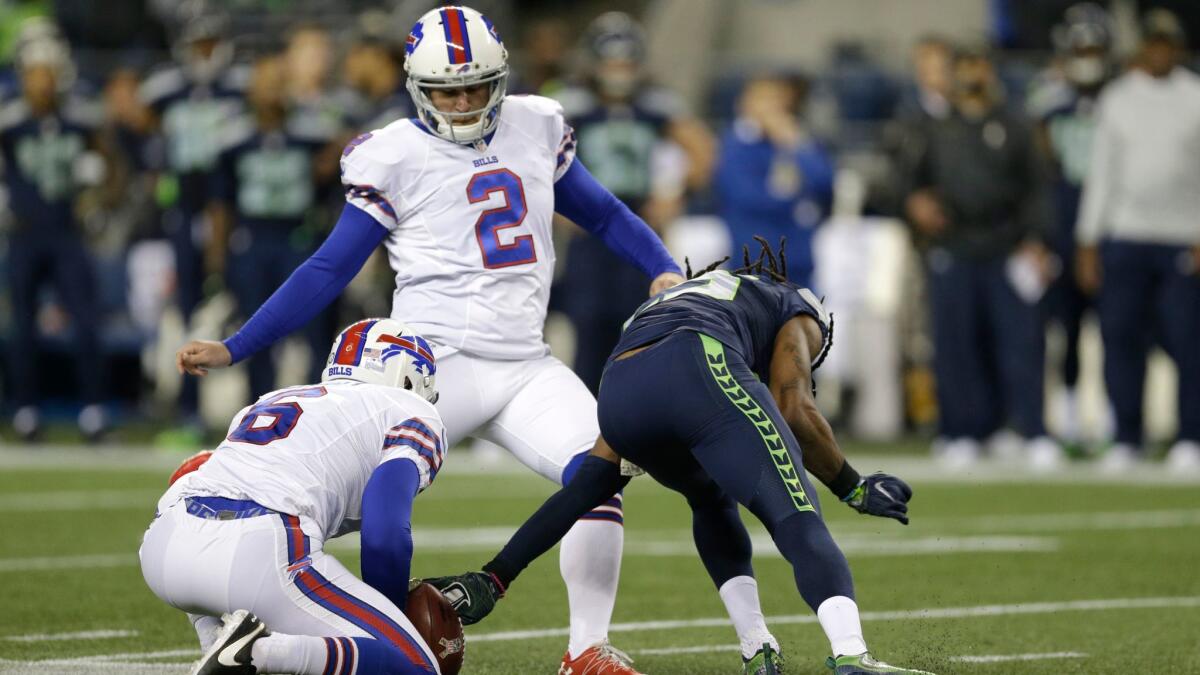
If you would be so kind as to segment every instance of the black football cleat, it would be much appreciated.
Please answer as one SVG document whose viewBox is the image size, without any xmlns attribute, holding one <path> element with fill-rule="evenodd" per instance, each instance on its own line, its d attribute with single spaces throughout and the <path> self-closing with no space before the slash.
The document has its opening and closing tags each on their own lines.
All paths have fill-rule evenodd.
<svg viewBox="0 0 1200 675">
<path fill-rule="evenodd" d="M 251 662 L 252 645 L 256 640 L 269 634 L 265 624 L 247 610 L 238 610 L 222 617 L 223 627 L 211 647 L 189 673 L 189 675 L 257 675 L 257 669 Z"/>
</svg>

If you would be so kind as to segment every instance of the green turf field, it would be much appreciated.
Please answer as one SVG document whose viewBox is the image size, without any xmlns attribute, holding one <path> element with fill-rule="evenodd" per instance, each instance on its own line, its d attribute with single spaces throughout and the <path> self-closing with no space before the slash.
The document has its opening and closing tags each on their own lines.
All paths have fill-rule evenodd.
<svg viewBox="0 0 1200 675">
<path fill-rule="evenodd" d="M 872 457 L 855 461 L 861 471 L 884 465 L 911 479 L 916 491 L 910 527 L 860 516 L 826 498 L 827 519 L 852 564 L 868 642 L 879 658 L 943 673 L 1200 673 L 1200 482 L 1170 481 L 1152 470 L 1132 481 L 1088 477 L 1090 469 L 1075 467 L 1073 481 L 1031 481 L 1009 470 L 988 468 L 966 478 L 947 477 L 923 461 Z M 0 579 L 5 599 L 0 617 L 0 673 L 181 673 L 198 653 L 186 618 L 158 602 L 144 587 L 134 554 L 174 458 L 145 459 L 135 455 L 43 454 L 0 450 Z M 734 633 L 723 620 L 723 607 L 695 555 L 683 501 L 642 477 L 626 493 L 626 551 L 612 639 L 649 675 L 738 673 L 740 668 Z M 434 486 L 417 500 L 415 574 L 428 576 L 478 568 L 552 488 L 542 480 L 505 464 L 489 472 L 453 455 Z M 500 674 L 554 673 L 565 645 L 566 603 L 554 553 L 527 571 L 488 620 L 469 630 L 465 673 Z M 828 645 L 794 586 L 791 573 L 754 526 L 757 570 L 768 620 L 789 656 L 788 673 L 821 673 Z M 355 540 L 327 546 L 356 570 Z"/>
</svg>

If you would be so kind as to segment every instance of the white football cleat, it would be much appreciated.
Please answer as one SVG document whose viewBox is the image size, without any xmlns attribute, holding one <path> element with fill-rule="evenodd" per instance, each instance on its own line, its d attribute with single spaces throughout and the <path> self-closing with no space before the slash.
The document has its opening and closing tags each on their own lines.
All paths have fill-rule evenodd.
<svg viewBox="0 0 1200 675">
<path fill-rule="evenodd" d="M 967 471 L 979 461 L 982 453 L 982 447 L 978 441 L 967 438 L 959 438 L 945 443 L 937 461 L 946 469 L 950 471 Z"/>
<path fill-rule="evenodd" d="M 1026 445 L 1025 449 L 1029 466 L 1032 470 L 1039 473 L 1052 471 L 1062 467 L 1067 461 L 1066 455 L 1061 445 L 1053 439 L 1047 436 L 1040 436 L 1030 440 Z"/>
<path fill-rule="evenodd" d="M 1131 469 L 1141 464 L 1142 457 L 1133 447 L 1127 444 L 1119 443 L 1113 445 L 1099 461 L 1099 470 L 1104 473 L 1111 474 L 1117 474 Z"/>
<path fill-rule="evenodd" d="M 1180 440 L 1173 445 L 1166 456 L 1166 466 L 1173 471 L 1178 472 L 1196 473 L 1200 471 L 1200 443 L 1193 441 Z"/>
</svg>

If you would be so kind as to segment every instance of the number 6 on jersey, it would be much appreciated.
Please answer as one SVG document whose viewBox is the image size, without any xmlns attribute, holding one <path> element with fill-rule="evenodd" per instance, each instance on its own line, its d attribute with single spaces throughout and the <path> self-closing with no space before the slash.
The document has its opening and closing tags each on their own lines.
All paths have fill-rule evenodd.
<svg viewBox="0 0 1200 675">
<path fill-rule="evenodd" d="M 517 235 L 510 244 L 502 244 L 500 234 L 502 230 L 520 226 L 526 217 L 527 211 L 523 185 L 519 176 L 507 169 L 498 169 L 473 175 L 467 187 L 467 197 L 471 204 L 487 201 L 493 192 L 502 192 L 504 199 L 504 205 L 484 210 L 475 223 L 476 236 L 480 247 L 485 267 L 492 269 L 532 263 L 538 259 L 532 234 Z"/>
</svg>

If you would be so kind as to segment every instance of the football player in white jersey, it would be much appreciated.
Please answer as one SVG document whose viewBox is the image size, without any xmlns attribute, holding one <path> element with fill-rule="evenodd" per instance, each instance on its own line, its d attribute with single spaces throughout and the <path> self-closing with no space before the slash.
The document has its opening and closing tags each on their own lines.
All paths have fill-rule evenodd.
<svg viewBox="0 0 1200 675">
<path fill-rule="evenodd" d="M 505 96 L 507 53 L 492 22 L 471 8 L 437 8 L 418 19 L 406 41 L 408 88 L 418 110 L 418 119 L 403 119 L 355 139 L 342 153 L 342 175 L 348 203 L 328 239 L 235 335 L 222 342 L 193 340 L 176 353 L 179 370 L 195 375 L 242 360 L 298 328 L 337 296 L 379 244 L 384 243 L 397 276 L 392 313 L 429 339 L 440 365 L 439 384 L 446 397 L 439 407 L 451 445 L 469 436 L 483 437 L 509 449 L 526 466 L 559 484 L 571 477 L 598 437 L 595 400 L 573 372 L 550 354 L 542 334 L 554 261 L 550 222 L 556 211 L 600 238 L 649 277 L 651 295 L 683 281 L 680 270 L 652 229 L 600 185 L 575 158 L 575 138 L 556 101 L 536 96 Z M 560 568 L 567 585 L 571 619 L 570 636 L 562 670 L 599 675 L 634 675 L 625 657 L 607 645 L 607 634 L 616 593 L 623 536 L 620 498 L 583 518 L 562 542 Z"/>
<path fill-rule="evenodd" d="M 268 393 L 234 417 L 227 437 L 198 469 L 190 461 L 160 500 L 138 555 L 149 588 L 167 604 L 189 613 L 206 653 L 191 672 L 197 675 L 238 674 L 262 672 L 308 675 L 368 673 L 438 674 L 437 658 L 401 610 L 406 603 L 412 546 L 410 519 L 413 499 L 432 482 L 442 464 L 446 446 L 443 427 L 436 409 L 436 362 L 425 341 L 396 320 L 378 319 L 354 323 L 336 338 L 320 385 L 294 387 Z M 327 539 L 361 528 L 362 581 L 322 548 Z M 460 649 L 463 645 L 441 644 L 435 650 Z"/>
</svg>

